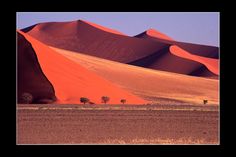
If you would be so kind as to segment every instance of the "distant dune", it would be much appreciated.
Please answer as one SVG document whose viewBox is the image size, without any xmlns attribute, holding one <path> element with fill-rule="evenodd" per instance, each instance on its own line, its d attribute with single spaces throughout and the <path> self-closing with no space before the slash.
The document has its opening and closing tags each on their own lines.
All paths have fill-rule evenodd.
<svg viewBox="0 0 236 157">
<path fill-rule="evenodd" d="M 218 59 L 219 57 L 219 48 L 214 46 L 200 45 L 198 44 L 188 43 L 177 41 L 171 38 L 164 34 L 157 31 L 158 30 L 150 29 L 152 30 L 150 31 L 155 33 L 150 33 L 149 34 L 150 30 L 148 30 L 142 33 L 135 36 L 133 37 L 144 39 L 150 39 L 154 41 L 155 41 L 172 45 L 176 45 L 187 51 L 188 51 L 193 54 L 205 57 L 213 58 Z"/>
<path fill-rule="evenodd" d="M 207 62 L 195 58 L 187 57 L 184 55 L 174 55 L 173 51 L 170 51 L 171 46 L 176 45 L 190 54 L 208 58 L 208 60 L 214 59 L 218 60 L 219 55 L 219 51 L 217 47 L 185 43 L 176 41 L 164 34 L 153 29 L 150 29 L 134 37 L 127 36 L 120 32 L 83 20 L 77 20 L 79 21 L 65 22 L 51 22 L 38 24 L 22 30 L 23 31 L 44 43 L 51 46 L 82 53 L 102 58 L 143 67 L 189 75 L 213 78 L 217 78 L 218 74 L 218 64 L 210 64 Z M 195 71 L 205 71 L 204 73 Z M 219 61 L 213 61 L 217 63 Z"/>
<path fill-rule="evenodd" d="M 120 104 L 120 99 L 126 99 L 128 104 L 144 104 L 148 102 L 120 88 L 108 81 L 100 77 L 84 68 L 78 64 L 68 59 L 37 40 L 30 36 L 22 32 L 19 32 L 26 40 L 30 42 L 34 51 L 37 56 L 39 64 L 29 58 L 28 57 L 28 61 L 41 66 L 42 71 L 54 87 L 57 99 L 56 103 L 62 104 L 73 103 L 77 104 L 80 103 L 80 97 L 85 97 L 89 98 L 92 103 L 101 104 L 101 96 L 109 96 L 110 98 L 109 104 Z M 32 73 L 28 73 L 27 77 L 37 77 Z M 42 86 L 34 89 L 35 91 L 39 91 L 43 89 Z M 41 79 L 34 84 L 38 85 L 42 84 Z M 23 86 L 21 90 L 27 90 Z M 24 42 L 19 44 L 24 46 Z M 23 52 L 27 53 L 27 49 Z M 25 85 L 22 81 L 21 85 Z M 36 70 L 33 67 L 32 70 Z M 32 80 L 28 81 L 31 82 Z"/>
<path fill-rule="evenodd" d="M 184 58 L 186 58 L 203 64 L 213 73 L 217 75 L 219 75 L 219 71 L 218 64 L 219 66 L 218 59 L 209 58 L 195 55 L 190 53 L 175 45 L 172 45 L 170 48 L 170 52 L 177 56 Z"/>
</svg>

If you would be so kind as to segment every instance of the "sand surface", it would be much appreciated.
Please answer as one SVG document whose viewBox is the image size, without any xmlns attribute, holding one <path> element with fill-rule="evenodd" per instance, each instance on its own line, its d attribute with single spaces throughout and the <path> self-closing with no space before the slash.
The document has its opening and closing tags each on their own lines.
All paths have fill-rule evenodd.
<svg viewBox="0 0 236 157">
<path fill-rule="evenodd" d="M 175 109 L 165 108 L 165 106 L 149 108 L 140 106 L 135 109 L 130 110 L 125 107 L 113 106 L 102 106 L 94 108 L 87 106 L 63 105 L 18 105 L 17 115 L 17 143 L 20 144 L 219 144 L 218 133 L 218 122 L 219 120 L 217 108 L 209 108 L 206 110 L 200 105 L 198 109 L 189 107 L 183 109 L 175 107 Z"/>
<path fill-rule="evenodd" d="M 66 50 L 51 47 L 52 49 L 61 54 L 67 58 L 81 65 L 87 69 L 104 78 L 124 89 L 134 94 L 139 96 L 144 99 L 155 103 L 166 104 L 173 103 L 189 102 L 198 104 L 202 104 L 202 99 L 207 99 L 209 105 L 218 105 L 219 103 L 218 91 L 219 87 L 219 81 L 217 80 L 201 78 L 178 74 L 155 70 L 124 64 L 95 57 Z"/>
</svg>

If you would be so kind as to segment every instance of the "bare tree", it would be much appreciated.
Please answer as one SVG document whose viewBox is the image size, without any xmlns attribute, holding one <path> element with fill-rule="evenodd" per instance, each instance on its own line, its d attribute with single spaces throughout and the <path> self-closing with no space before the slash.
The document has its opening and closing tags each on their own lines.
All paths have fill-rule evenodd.
<svg viewBox="0 0 236 157">
<path fill-rule="evenodd" d="M 106 103 L 105 104 L 111 99 L 107 96 L 103 96 L 101 97 L 102 103 Z"/>
</svg>

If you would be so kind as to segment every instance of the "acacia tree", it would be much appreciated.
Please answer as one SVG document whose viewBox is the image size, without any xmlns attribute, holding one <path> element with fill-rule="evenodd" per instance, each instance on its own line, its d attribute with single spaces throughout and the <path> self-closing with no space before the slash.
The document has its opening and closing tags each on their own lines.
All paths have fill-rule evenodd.
<svg viewBox="0 0 236 157">
<path fill-rule="evenodd" d="M 125 102 L 126 104 L 126 99 L 121 99 L 120 102 L 124 104 Z"/>
<path fill-rule="evenodd" d="M 85 104 L 89 102 L 90 100 L 89 99 L 85 97 L 81 97 L 80 100 L 80 102 Z"/>
<path fill-rule="evenodd" d="M 111 99 L 107 96 L 103 96 L 101 97 L 102 103 L 106 103 L 105 104 Z"/>
</svg>

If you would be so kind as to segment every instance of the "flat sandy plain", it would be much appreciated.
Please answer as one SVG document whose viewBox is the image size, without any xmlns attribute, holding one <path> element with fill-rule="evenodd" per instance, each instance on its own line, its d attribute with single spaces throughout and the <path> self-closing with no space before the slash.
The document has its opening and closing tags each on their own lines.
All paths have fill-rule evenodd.
<svg viewBox="0 0 236 157">
<path fill-rule="evenodd" d="M 41 105 L 33 104 L 29 105 L 21 104 L 17 104 L 17 144 L 219 144 L 219 114 L 217 106 L 171 105 L 143 105 L 139 106 L 117 105 Z"/>
</svg>

